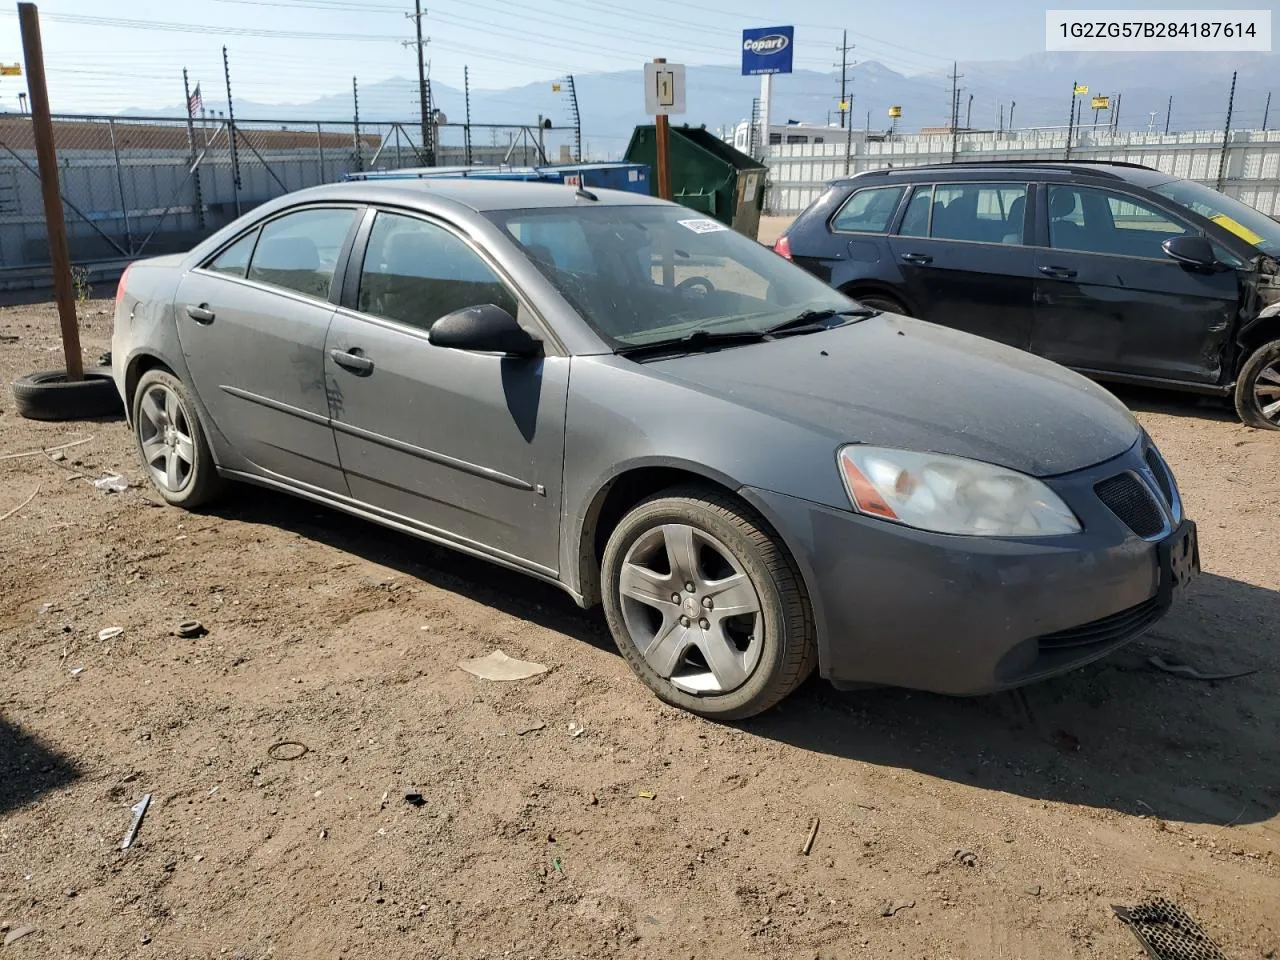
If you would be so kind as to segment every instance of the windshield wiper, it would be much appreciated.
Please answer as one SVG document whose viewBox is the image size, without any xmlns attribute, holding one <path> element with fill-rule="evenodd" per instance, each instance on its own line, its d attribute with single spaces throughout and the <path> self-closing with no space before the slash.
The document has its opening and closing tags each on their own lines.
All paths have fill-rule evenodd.
<svg viewBox="0 0 1280 960">
<path fill-rule="evenodd" d="M 757 343 L 767 339 L 767 333 L 758 331 L 710 331 L 701 328 L 683 336 L 624 346 L 616 351 L 620 355 L 632 356 L 652 352 L 679 351 L 685 349 L 696 349 L 706 346 L 715 346 Z"/>
<path fill-rule="evenodd" d="M 787 320 L 766 329 L 764 333 L 768 335 L 793 331 L 797 332 L 812 327 L 814 332 L 827 328 L 821 322 L 838 316 L 847 316 L 861 319 L 873 317 L 883 312 L 877 309 L 858 307 L 857 308 L 837 309 L 806 310 Z"/>
</svg>

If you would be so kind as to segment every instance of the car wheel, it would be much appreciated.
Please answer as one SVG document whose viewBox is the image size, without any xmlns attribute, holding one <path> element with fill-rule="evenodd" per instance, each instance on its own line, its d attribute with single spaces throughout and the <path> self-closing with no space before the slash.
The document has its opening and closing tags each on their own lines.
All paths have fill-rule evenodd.
<svg viewBox="0 0 1280 960">
<path fill-rule="evenodd" d="M 222 484 L 189 392 L 177 377 L 165 370 L 151 369 L 142 376 L 134 393 L 132 419 L 136 444 L 143 463 L 155 488 L 168 503 L 192 509 L 208 502 L 220 491 Z"/>
<path fill-rule="evenodd" d="M 1239 417 L 1245 424 L 1258 428 L 1280 430 L 1280 339 L 1259 347 L 1247 360 L 1241 370 L 1235 389 L 1235 404 Z"/>
<path fill-rule="evenodd" d="M 797 687 L 816 664 L 812 619 L 800 575 L 777 537 L 753 510 L 733 498 L 700 488 L 674 488 L 643 501 L 622 519 L 608 540 L 602 564 L 603 601 L 608 624 L 621 653 L 642 681 L 665 702 L 716 720 L 739 720 L 770 708 Z"/>
<path fill-rule="evenodd" d="M 898 301 L 888 296 L 873 294 L 863 295 L 853 295 L 855 299 L 861 304 L 869 308 L 905 316 L 911 316 L 906 307 Z"/>
</svg>

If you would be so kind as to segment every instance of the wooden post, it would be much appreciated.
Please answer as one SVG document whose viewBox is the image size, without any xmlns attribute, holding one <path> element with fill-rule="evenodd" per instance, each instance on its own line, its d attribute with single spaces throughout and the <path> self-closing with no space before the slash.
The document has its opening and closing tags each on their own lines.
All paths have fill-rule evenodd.
<svg viewBox="0 0 1280 960">
<path fill-rule="evenodd" d="M 18 3 L 20 26 L 31 106 L 32 124 L 45 212 L 48 243 L 65 357 L 66 379 L 72 382 L 83 380 L 83 365 L 76 312 L 68 244 L 61 198 L 50 108 L 47 91 L 37 6 L 33 3 Z"/>
<path fill-rule="evenodd" d="M 669 163 L 669 122 L 666 114 L 658 114 L 655 118 L 658 195 L 662 199 L 670 201 L 672 197 Z M 654 63 L 666 63 L 666 58 L 655 58 Z"/>
</svg>

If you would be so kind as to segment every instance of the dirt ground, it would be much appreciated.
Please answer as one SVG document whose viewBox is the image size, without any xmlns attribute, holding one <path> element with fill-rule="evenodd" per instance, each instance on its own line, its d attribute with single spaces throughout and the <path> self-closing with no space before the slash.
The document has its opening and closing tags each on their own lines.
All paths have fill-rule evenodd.
<svg viewBox="0 0 1280 960">
<path fill-rule="evenodd" d="M 582 612 L 554 588 L 283 496 L 242 487 L 206 514 L 162 507 L 146 483 L 122 421 L 44 424 L 17 418 L 6 385 L 0 408 L 0 517 L 36 495 L 0 524 L 0 924 L 35 931 L 0 950 L 0 957 L 755 958 L 1135 958 L 1143 953 L 1110 908 L 1167 896 L 1182 905 L 1234 959 L 1274 957 L 1280 949 L 1280 436 L 1240 427 L 1221 406 L 1125 393 L 1177 471 L 1189 514 L 1201 523 L 1204 575 L 1188 600 L 1144 639 L 1093 667 L 1009 696 L 960 700 L 893 690 L 840 694 L 814 679 L 776 710 L 747 723 L 722 727 L 662 706 L 629 674 L 596 613 Z M 62 365 L 52 307 L 0 309 L 0 380 Z M 477 679 L 455 665 L 496 648 L 550 666 L 544 676 L 506 686 Z M 84 306 L 85 356 L 109 347 L 109 303 Z M 1184 679 L 1149 667 L 1152 654 L 1211 673 L 1258 672 L 1222 683 Z M 134 847 L 118 849 L 142 794 L 154 796 Z M 100 493 L 89 481 L 115 471 L 131 481 L 125 493 Z M 85 438 L 57 459 L 11 455 Z M 277 741 L 304 743 L 300 759 L 272 759 Z M 172 631 L 192 617 L 209 633 L 185 640 Z M 821 820 L 810 856 L 800 852 L 815 817 Z"/>
</svg>

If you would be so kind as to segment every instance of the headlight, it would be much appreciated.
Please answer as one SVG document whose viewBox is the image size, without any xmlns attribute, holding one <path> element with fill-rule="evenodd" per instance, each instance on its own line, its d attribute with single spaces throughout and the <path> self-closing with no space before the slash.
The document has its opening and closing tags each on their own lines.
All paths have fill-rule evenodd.
<svg viewBox="0 0 1280 960">
<path fill-rule="evenodd" d="M 863 514 L 939 533 L 994 537 L 1039 537 L 1078 533 L 1082 527 L 1073 513 L 1051 489 L 1032 477 L 994 465 L 952 456 L 881 448 L 852 444 L 840 448 L 837 459 L 853 506 Z"/>
</svg>

